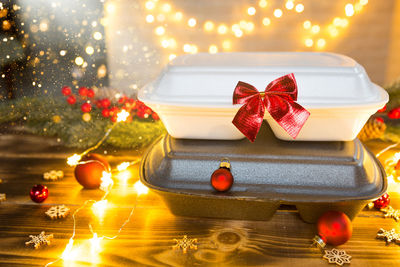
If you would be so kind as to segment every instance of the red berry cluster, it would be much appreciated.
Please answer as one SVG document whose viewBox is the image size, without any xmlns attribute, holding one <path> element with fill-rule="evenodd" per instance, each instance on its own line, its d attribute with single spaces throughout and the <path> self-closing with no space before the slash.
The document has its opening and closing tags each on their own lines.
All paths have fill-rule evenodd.
<svg viewBox="0 0 400 267">
<path fill-rule="evenodd" d="M 116 123 L 117 115 L 123 108 L 132 115 L 128 117 L 127 122 L 131 121 L 133 116 L 144 119 L 151 118 L 154 120 L 159 120 L 159 116 L 151 109 L 142 102 L 138 100 L 124 96 L 120 97 L 116 103 L 112 103 L 109 98 L 94 99 L 95 93 L 92 89 L 84 87 L 79 87 L 78 94 L 82 102 L 81 107 L 82 112 L 87 113 L 92 110 L 92 104 L 88 102 L 88 99 L 93 99 L 92 103 L 94 103 L 95 107 L 100 110 L 103 117 L 112 119 L 110 120 Z M 67 102 L 71 105 L 76 104 L 77 98 L 72 92 L 71 88 L 67 86 L 64 86 L 61 91 L 63 95 L 67 97 Z"/>
<path fill-rule="evenodd" d="M 393 119 L 400 119 L 400 107 L 398 107 L 391 109 L 387 114 L 388 118 Z M 377 111 L 380 113 L 382 113 L 387 111 L 387 106 L 386 105 L 381 109 Z"/>
</svg>

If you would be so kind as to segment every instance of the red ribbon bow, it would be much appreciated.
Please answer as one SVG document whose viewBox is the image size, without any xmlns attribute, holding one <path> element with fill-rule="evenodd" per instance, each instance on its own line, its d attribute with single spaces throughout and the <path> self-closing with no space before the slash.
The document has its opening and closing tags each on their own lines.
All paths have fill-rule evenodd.
<svg viewBox="0 0 400 267">
<path fill-rule="evenodd" d="M 233 98 L 233 104 L 244 104 L 237 113 L 232 122 L 252 143 L 255 139 L 263 122 L 265 108 L 280 126 L 294 139 L 295 139 L 311 113 L 297 103 L 297 84 L 293 73 L 292 73 L 276 79 L 268 84 L 264 92 L 258 92 L 256 88 L 249 84 L 239 81 L 234 91 Z"/>
</svg>

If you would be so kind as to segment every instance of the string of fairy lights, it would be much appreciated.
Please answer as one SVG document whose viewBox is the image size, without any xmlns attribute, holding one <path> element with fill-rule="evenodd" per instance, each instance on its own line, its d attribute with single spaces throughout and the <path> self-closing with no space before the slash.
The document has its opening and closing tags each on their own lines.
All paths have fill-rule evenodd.
<svg viewBox="0 0 400 267">
<path fill-rule="evenodd" d="M 201 20 L 193 16 L 188 16 L 181 10 L 176 9 L 171 3 L 165 2 L 158 0 L 149 0 L 143 3 L 146 11 L 144 18 L 146 23 L 154 25 L 154 35 L 159 38 L 159 45 L 169 53 L 168 56 L 169 60 L 174 59 L 178 54 L 187 53 L 195 54 L 200 50 L 198 44 L 181 40 L 178 41 L 169 30 L 167 24 L 175 23 L 194 30 L 201 30 L 206 34 L 216 34 L 225 38 L 219 43 L 212 42 L 208 46 L 208 53 L 216 53 L 220 51 L 232 51 L 235 40 L 254 33 L 257 30 L 261 31 L 263 28 L 278 25 L 278 21 L 283 20 L 286 12 L 293 12 L 298 14 L 303 13 L 306 8 L 304 4 L 300 1 L 290 0 L 285 1 L 283 7 L 273 9 L 269 8 L 272 1 L 260 0 L 256 4 L 243 7 L 243 19 L 231 24 L 209 20 Z M 355 15 L 359 14 L 368 3 L 368 0 L 360 0 L 353 3 L 347 3 L 343 9 L 343 14 L 333 18 L 330 22 L 325 25 L 316 24 L 310 19 L 301 22 L 302 36 L 300 39 L 304 47 L 317 50 L 321 50 L 325 49 L 329 39 L 337 38 L 343 30 L 349 26 L 349 19 Z M 115 12 L 115 7 L 111 1 L 106 6 L 106 11 L 110 13 Z M 270 12 L 268 17 L 266 12 Z"/>
</svg>

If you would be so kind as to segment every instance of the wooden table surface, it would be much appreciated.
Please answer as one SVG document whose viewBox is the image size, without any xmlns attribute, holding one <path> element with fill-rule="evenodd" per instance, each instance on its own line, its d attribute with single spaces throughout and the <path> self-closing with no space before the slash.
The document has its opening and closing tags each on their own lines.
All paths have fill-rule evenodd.
<svg viewBox="0 0 400 267">
<path fill-rule="evenodd" d="M 77 253 L 75 262 L 58 260 L 53 266 L 332 266 L 322 259 L 319 249 L 311 247 L 311 241 L 316 232 L 315 225 L 303 222 L 299 217 L 296 210 L 286 209 L 279 209 L 270 221 L 246 221 L 177 217 L 172 215 L 159 197 L 151 192 L 138 198 L 137 206 L 130 221 L 115 240 L 101 240 L 101 253 L 91 255 L 87 240 L 93 236 L 87 226 L 90 221 L 93 226 L 93 231 L 101 235 L 114 235 L 128 216 L 137 197 L 133 184 L 138 180 L 137 168 L 131 168 L 132 176 L 126 185 L 116 183 L 108 199 L 110 207 L 105 211 L 103 218 L 94 217 L 89 207 L 78 213 L 74 247 Z M 46 217 L 44 212 L 50 207 L 59 204 L 66 204 L 72 212 L 89 199 L 101 199 L 103 192 L 99 190 L 83 190 L 73 176 L 73 168 L 65 166 L 66 157 L 77 151 L 64 148 L 57 143 L 55 139 L 11 133 L 2 133 L 0 137 L 0 193 L 7 193 L 7 200 L 0 204 L 0 266 L 42 266 L 60 257 L 72 233 L 73 223 L 71 215 L 64 219 L 51 220 Z M 350 241 L 339 247 L 352 256 L 351 266 L 400 266 L 400 246 L 395 244 L 386 245 L 384 241 L 375 238 L 379 228 L 400 230 L 400 224 L 392 219 L 384 219 L 380 211 L 364 209 L 353 221 L 353 235 Z M 122 161 L 138 159 L 141 153 L 136 151 L 116 151 L 111 149 L 107 151 L 109 162 L 115 166 Z M 50 245 L 35 249 L 25 246 L 25 242 L 29 240 L 29 235 L 37 235 L 42 231 L 54 235 Z M 44 184 L 48 186 L 50 195 L 44 203 L 36 204 L 30 200 L 29 191 L 34 184 Z M 184 235 L 198 239 L 198 250 L 190 250 L 185 254 L 180 250 L 171 249 L 175 243 L 173 239 L 180 239 Z M 43 173 L 52 169 L 65 171 L 65 176 L 62 180 L 50 182 L 42 180 Z M 400 197 L 396 192 L 390 192 L 393 207 L 400 208 Z M 368 145 L 375 152 L 388 145 L 382 142 L 373 142 Z"/>
</svg>

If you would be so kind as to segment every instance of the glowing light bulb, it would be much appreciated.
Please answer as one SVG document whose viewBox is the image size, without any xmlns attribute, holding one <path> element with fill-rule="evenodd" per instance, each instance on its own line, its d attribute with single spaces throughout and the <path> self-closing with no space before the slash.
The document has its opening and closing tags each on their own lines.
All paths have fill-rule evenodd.
<svg viewBox="0 0 400 267">
<path fill-rule="evenodd" d="M 192 45 L 191 48 L 191 53 L 194 54 L 198 52 L 198 47 L 196 45 Z"/>
<path fill-rule="evenodd" d="M 243 33 L 243 31 L 239 29 L 240 30 L 236 30 L 234 33 L 235 36 L 239 38 L 242 37 Z"/>
<path fill-rule="evenodd" d="M 212 31 L 214 28 L 214 23 L 210 21 L 206 21 L 204 24 L 204 30 L 207 31 Z"/>
<path fill-rule="evenodd" d="M 79 164 L 79 162 L 81 159 L 82 158 L 81 155 L 75 154 L 73 154 L 73 155 L 67 158 L 67 164 L 70 166 L 75 166 Z"/>
<path fill-rule="evenodd" d="M 254 23 L 250 22 L 249 21 L 246 25 L 245 30 L 249 32 L 253 31 L 255 26 L 254 27 Z"/>
<path fill-rule="evenodd" d="M 315 25 L 311 27 L 311 32 L 314 34 L 316 34 L 320 32 L 320 26 L 319 25 Z"/>
<path fill-rule="evenodd" d="M 68 243 L 65 248 L 62 254 L 61 259 L 66 260 L 74 261 L 75 259 L 73 253 L 71 253 L 73 246 L 74 241 L 73 238 L 70 238 Z"/>
<path fill-rule="evenodd" d="M 107 12 L 111 14 L 115 12 L 116 9 L 114 4 L 112 3 L 108 3 L 106 7 Z"/>
<path fill-rule="evenodd" d="M 353 5 L 349 3 L 350 4 L 346 4 L 345 8 L 345 12 L 346 16 L 350 17 L 354 15 L 354 7 Z"/>
<path fill-rule="evenodd" d="M 283 13 L 281 9 L 275 9 L 273 13 L 276 18 L 278 18 L 282 17 Z"/>
<path fill-rule="evenodd" d="M 166 3 L 162 5 L 162 11 L 166 13 L 170 12 L 171 10 L 171 5 L 167 3 Z"/>
<path fill-rule="evenodd" d="M 256 14 L 256 9 L 253 7 L 249 7 L 247 10 L 248 15 L 252 16 Z"/>
<path fill-rule="evenodd" d="M 151 23 L 154 22 L 154 16 L 152 15 L 147 15 L 146 17 L 146 21 L 147 23 Z"/>
<path fill-rule="evenodd" d="M 170 54 L 169 57 L 170 62 L 171 61 L 175 58 L 176 58 L 176 54 Z"/>
<path fill-rule="evenodd" d="M 108 202 L 105 198 L 105 200 L 101 200 L 96 202 L 92 205 L 92 212 L 99 218 L 103 217 L 104 215 L 105 210 L 107 207 Z"/>
<path fill-rule="evenodd" d="M 209 48 L 209 53 L 214 54 L 218 52 L 218 47 L 215 45 L 210 45 Z"/>
<path fill-rule="evenodd" d="M 162 26 L 158 26 L 155 30 L 155 34 L 160 36 L 164 34 L 165 32 L 165 28 Z"/>
<path fill-rule="evenodd" d="M 96 254 L 100 251 L 101 251 L 100 241 L 104 238 L 99 238 L 97 234 L 98 233 L 94 233 L 92 238 L 89 241 L 91 245 L 91 252 L 92 254 Z"/>
<path fill-rule="evenodd" d="M 131 114 L 128 112 L 124 109 L 123 109 L 118 113 L 117 114 L 117 122 L 125 122 L 129 116 Z"/>
<path fill-rule="evenodd" d="M 311 25 L 311 21 L 307 20 L 303 23 L 304 30 L 305 29 L 310 29 L 312 24 Z"/>
<path fill-rule="evenodd" d="M 184 52 L 189 53 L 191 52 L 191 45 L 189 44 L 184 44 L 183 49 Z"/>
<path fill-rule="evenodd" d="M 363 5 L 367 5 L 368 4 L 368 0 L 360 0 L 360 4 Z"/>
<path fill-rule="evenodd" d="M 196 19 L 192 18 L 191 17 L 188 21 L 188 26 L 190 27 L 194 27 L 197 23 Z"/>
<path fill-rule="evenodd" d="M 154 9 L 155 5 L 156 4 L 152 1 L 147 1 L 145 4 L 145 8 L 149 10 L 150 10 Z"/>
<path fill-rule="evenodd" d="M 333 22 L 334 26 L 339 27 L 337 26 L 341 26 L 341 18 L 337 17 L 336 16 L 333 20 Z"/>
<path fill-rule="evenodd" d="M 134 185 L 134 187 L 137 192 L 137 193 L 139 196 L 143 194 L 148 194 L 149 189 L 142 183 L 140 182 L 142 181 L 137 181 Z"/>
<path fill-rule="evenodd" d="M 96 32 L 93 34 L 93 38 L 96 40 L 101 40 L 102 38 L 102 34 L 100 32 Z"/>
<path fill-rule="evenodd" d="M 76 57 L 75 60 L 75 64 L 79 66 L 83 64 L 84 63 L 84 59 L 81 57 Z"/>
<path fill-rule="evenodd" d="M 223 49 L 228 51 L 230 50 L 232 46 L 231 41 L 227 40 L 226 40 L 224 41 L 223 41 L 222 45 Z"/>
<path fill-rule="evenodd" d="M 176 12 L 174 16 L 174 19 L 178 21 L 182 20 L 183 16 L 183 13 L 181 12 Z"/>
<path fill-rule="evenodd" d="M 349 22 L 347 19 L 342 19 L 341 21 L 341 25 L 340 26 L 344 28 L 348 26 Z"/>
<path fill-rule="evenodd" d="M 299 13 L 303 12 L 304 10 L 304 5 L 302 4 L 297 4 L 295 8 L 296 12 Z"/>
<path fill-rule="evenodd" d="M 263 8 L 267 7 L 268 4 L 266 0 L 260 0 L 258 4 L 261 8 Z"/>
<path fill-rule="evenodd" d="M 263 25 L 266 26 L 270 25 L 271 24 L 271 20 L 269 18 L 265 17 L 262 21 Z"/>
<path fill-rule="evenodd" d="M 91 46 L 87 46 L 85 50 L 85 51 L 88 55 L 92 55 L 94 52 L 94 48 Z"/>
<path fill-rule="evenodd" d="M 330 26 L 328 30 L 329 30 L 329 34 L 333 37 L 336 37 L 339 33 L 339 31 L 334 26 Z"/>
<path fill-rule="evenodd" d="M 226 34 L 228 30 L 227 26 L 223 24 L 219 25 L 217 30 L 219 34 Z"/>
<path fill-rule="evenodd" d="M 59 54 L 62 56 L 65 56 L 67 52 L 66 50 L 60 50 Z"/>
<path fill-rule="evenodd" d="M 287 1 L 285 5 L 286 9 L 291 10 L 294 8 L 294 4 L 293 1 L 289 0 L 290 1 Z"/>
<path fill-rule="evenodd" d="M 313 40 L 309 38 L 308 37 L 305 41 L 305 46 L 308 47 L 312 47 L 313 45 Z"/>
<path fill-rule="evenodd" d="M 318 39 L 317 43 L 317 47 L 320 48 L 321 48 L 325 47 L 326 43 L 325 39 L 321 38 L 322 39 Z"/>
<path fill-rule="evenodd" d="M 106 192 L 110 190 L 114 183 L 111 177 L 112 176 L 110 172 L 103 171 L 102 174 L 100 188 L 99 186 L 100 190 L 101 190 Z"/>
<path fill-rule="evenodd" d="M 128 162 L 123 162 L 117 166 L 117 170 L 120 171 L 126 170 L 130 165 L 130 163 Z"/>
<path fill-rule="evenodd" d="M 161 41 L 161 45 L 163 48 L 167 48 L 169 45 L 169 44 L 168 40 L 163 40 Z"/>
</svg>

